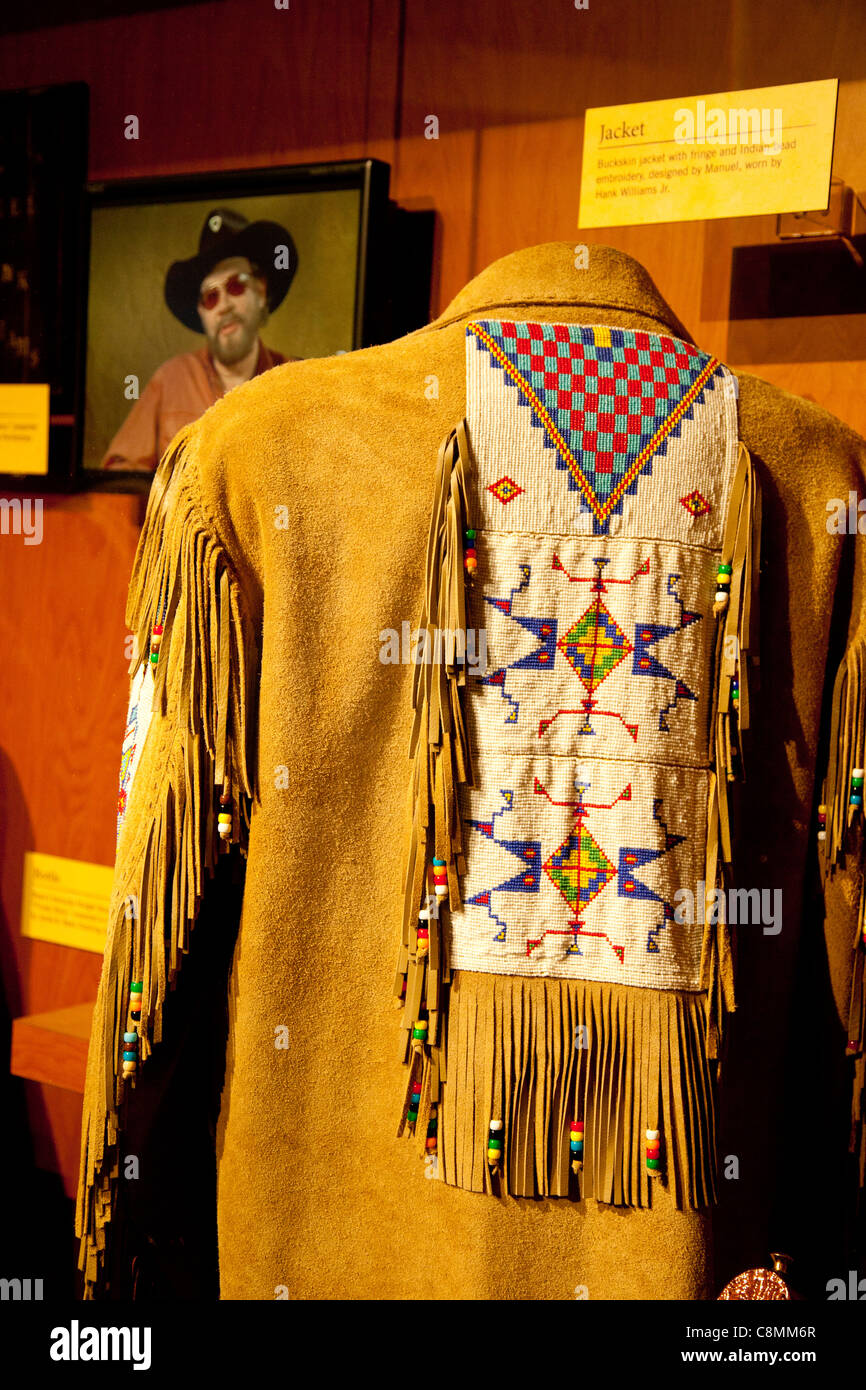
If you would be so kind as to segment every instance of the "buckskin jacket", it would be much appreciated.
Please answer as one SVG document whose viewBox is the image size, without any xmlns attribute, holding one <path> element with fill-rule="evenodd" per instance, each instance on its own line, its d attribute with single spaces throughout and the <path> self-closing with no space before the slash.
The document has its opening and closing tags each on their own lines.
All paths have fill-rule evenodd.
<svg viewBox="0 0 866 1390">
<path fill-rule="evenodd" d="M 765 1264 L 772 1243 L 798 1261 L 801 1287 L 842 1273 L 863 1166 L 862 795 L 866 714 L 862 551 L 850 498 L 864 496 L 864 441 L 818 406 L 728 367 L 696 346 L 640 265 L 617 250 L 592 246 L 587 264 L 556 242 L 506 255 L 471 281 L 432 324 L 386 346 L 278 367 L 232 392 L 176 438 L 157 471 L 130 585 L 127 618 L 138 644 L 123 754 L 114 899 L 88 1061 L 77 1221 L 87 1296 L 121 1287 L 125 1220 L 150 1249 L 176 1244 L 195 1192 L 215 1211 L 221 1299 L 708 1299 L 743 1266 Z M 187 1141 L 181 1121 L 193 1116 L 205 1140 Z"/>
</svg>

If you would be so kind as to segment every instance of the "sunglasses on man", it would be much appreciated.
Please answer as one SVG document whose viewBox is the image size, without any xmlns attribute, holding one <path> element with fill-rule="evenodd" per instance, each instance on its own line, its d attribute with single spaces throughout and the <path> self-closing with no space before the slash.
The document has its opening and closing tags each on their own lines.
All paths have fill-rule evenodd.
<svg viewBox="0 0 866 1390">
<path fill-rule="evenodd" d="M 246 290 L 250 282 L 258 278 L 254 274 L 246 272 L 237 272 L 232 274 L 223 282 L 219 285 L 209 287 L 201 292 L 198 300 L 199 306 L 207 310 L 213 309 L 219 301 L 220 289 L 224 288 L 229 296 L 240 297 Z"/>
</svg>

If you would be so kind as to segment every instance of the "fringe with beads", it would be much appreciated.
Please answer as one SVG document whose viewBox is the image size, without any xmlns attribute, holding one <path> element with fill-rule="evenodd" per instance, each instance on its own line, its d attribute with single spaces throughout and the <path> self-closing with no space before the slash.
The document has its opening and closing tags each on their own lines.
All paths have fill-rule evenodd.
<svg viewBox="0 0 866 1390">
<path fill-rule="evenodd" d="M 729 879 L 732 854 L 730 784 L 745 778 L 745 753 L 750 722 L 750 677 L 753 684 L 759 660 L 759 616 L 758 589 L 760 565 L 761 497 L 759 481 L 746 446 L 740 442 L 725 524 L 713 610 L 717 620 L 713 673 L 709 757 L 712 767 L 708 808 L 707 847 L 704 881 L 709 900 L 701 916 L 704 924 L 700 981 L 708 996 L 706 1044 L 708 1057 L 719 1058 L 725 1016 L 735 1010 L 733 941 L 729 927 L 715 904 L 713 890 Z"/>
<path fill-rule="evenodd" d="M 85 1087 L 76 1224 L 86 1299 L 104 1294 L 106 1242 L 120 1165 L 118 1140 L 135 1074 L 161 1040 L 163 1003 L 180 970 L 208 877 L 214 872 L 218 855 L 235 843 L 245 855 L 254 790 L 251 686 L 258 666 L 257 643 L 250 630 L 239 582 L 197 501 L 191 425 L 177 436 L 155 473 L 130 583 L 125 621 L 138 638 L 130 672 L 133 677 L 142 661 L 150 661 L 154 675 L 153 716 L 120 836 L 101 979 L 93 1019 Z M 142 785 L 145 757 L 150 773 Z"/>
<path fill-rule="evenodd" d="M 428 1151 L 425 1119 L 438 1103 L 445 1074 L 441 1032 L 446 990 L 451 980 L 440 910 L 445 897 L 458 909 L 461 903 L 459 875 L 466 873 L 457 786 L 472 782 L 471 752 L 464 706 L 466 687 L 466 574 L 473 569 L 465 532 L 472 527 L 467 475 L 470 454 L 463 420 L 444 439 L 438 454 L 434 499 L 426 558 L 425 594 L 413 680 L 411 824 L 405 874 L 402 937 L 395 979 L 395 995 L 403 1010 L 399 1057 L 409 1067 L 399 1137 L 409 1125 L 419 1139 L 422 1152 Z M 441 867 L 436 885 L 433 872 Z"/>
<path fill-rule="evenodd" d="M 847 1053 L 853 1060 L 850 1151 L 858 1156 L 859 1187 L 866 1187 L 866 979 L 866 864 L 864 858 L 864 771 L 866 767 L 866 642 L 860 637 L 851 642 L 836 673 L 831 706 L 830 735 L 827 771 L 823 781 L 818 816 L 818 851 L 820 875 L 824 883 L 838 871 L 855 870 L 856 911 L 852 945 L 853 961 L 847 1027 Z"/>
<path fill-rule="evenodd" d="M 701 992 L 659 990 L 559 978 L 504 976 L 462 970 L 455 973 L 450 990 L 446 1051 L 450 1055 L 448 1083 L 443 1089 L 438 1136 L 440 1175 L 446 1182 L 472 1191 L 521 1196 L 592 1197 L 607 1204 L 651 1207 L 653 1182 L 668 1184 L 677 1208 L 699 1208 L 717 1201 L 713 1076 L 705 1045 L 707 999 Z M 488 1118 L 501 1118 L 502 1151 L 495 1168 L 488 1156 Z M 583 1124 L 582 1156 L 576 1165 L 570 1162 L 569 1128 L 573 1117 Z M 660 1136 L 661 1164 L 655 1177 L 645 1160 L 649 1134 Z"/>
</svg>

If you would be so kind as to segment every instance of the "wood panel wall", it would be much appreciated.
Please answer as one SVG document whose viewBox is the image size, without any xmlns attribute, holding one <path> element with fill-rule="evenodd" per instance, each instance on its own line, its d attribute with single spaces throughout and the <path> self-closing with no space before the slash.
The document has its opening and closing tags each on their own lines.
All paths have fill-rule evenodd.
<svg viewBox="0 0 866 1390">
<path fill-rule="evenodd" d="M 277 10 L 271 0 L 221 1 L 7 36 L 0 45 L 0 88 L 85 79 L 91 87 L 90 176 L 99 179 L 375 155 L 392 165 L 392 195 L 406 206 L 436 208 L 438 221 L 432 314 L 440 311 L 464 283 L 495 257 L 546 240 L 605 241 L 640 259 L 701 346 L 730 361 L 727 314 L 732 246 L 774 239 L 772 217 L 580 234 L 577 223 L 584 108 L 836 76 L 841 79 L 835 174 L 866 190 L 866 22 L 860 0 L 736 0 L 700 7 L 687 0 L 597 0 L 580 11 L 568 0 L 439 0 L 330 0 Z M 24 548 L 20 537 L 0 536 L 0 798 L 0 958 L 6 1002 L 13 1016 L 78 1003 L 95 995 L 100 960 L 86 953 L 20 939 L 18 932 L 23 852 L 32 849 L 110 864 L 113 858 L 117 769 L 125 714 L 124 601 L 142 509 L 141 498 L 93 494 L 71 499 L 45 498 L 44 543 Z M 790 325 L 784 361 L 748 361 L 747 369 L 812 398 L 866 433 L 866 327 L 862 316 L 844 316 L 829 326 L 840 348 L 832 358 L 816 348 L 820 326 L 806 320 Z M 71 1188 L 77 1161 L 78 1102 L 71 1093 L 27 1083 L 27 1104 L 38 1163 L 64 1170 Z M 139 117 L 140 139 L 124 139 L 124 117 Z M 428 115 L 439 117 L 439 140 L 423 136 Z"/>
</svg>

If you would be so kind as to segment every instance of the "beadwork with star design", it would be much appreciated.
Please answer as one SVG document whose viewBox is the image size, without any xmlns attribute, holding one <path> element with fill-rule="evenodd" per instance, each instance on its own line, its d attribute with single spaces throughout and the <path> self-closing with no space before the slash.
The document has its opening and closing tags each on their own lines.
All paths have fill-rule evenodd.
<svg viewBox="0 0 866 1390">
<path fill-rule="evenodd" d="M 700 962 L 700 933 L 675 921 L 675 891 L 701 872 L 705 843 L 690 814 L 706 802 L 707 780 L 705 772 L 684 769 L 672 782 L 653 768 L 618 761 L 512 758 L 487 767 L 480 785 L 462 796 L 467 834 L 467 872 L 462 910 L 452 913 L 454 964 L 460 968 L 532 975 L 555 975 L 694 989 Z"/>
<path fill-rule="evenodd" d="M 700 677 L 708 659 L 712 627 L 706 620 L 713 581 L 712 560 L 683 548 L 608 542 L 602 555 L 599 542 L 482 536 L 478 539 L 479 580 L 469 600 L 472 623 L 487 632 L 487 670 L 475 683 L 479 695 L 469 709 L 473 730 L 483 739 L 496 728 L 503 730 L 507 746 L 569 751 L 591 743 L 600 751 L 650 758 L 672 739 L 679 745 L 692 738 L 706 713 L 706 683 Z"/>
</svg>

